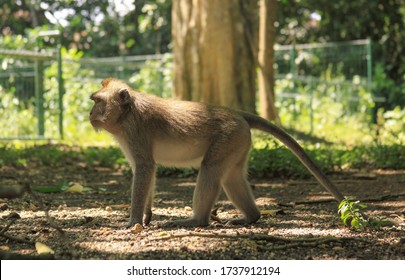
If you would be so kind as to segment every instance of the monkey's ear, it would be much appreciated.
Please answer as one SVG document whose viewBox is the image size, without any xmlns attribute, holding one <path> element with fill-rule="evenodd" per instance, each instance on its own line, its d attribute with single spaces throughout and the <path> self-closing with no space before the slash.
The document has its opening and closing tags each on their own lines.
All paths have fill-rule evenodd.
<svg viewBox="0 0 405 280">
<path fill-rule="evenodd" d="M 118 91 L 119 100 L 121 105 L 126 105 L 131 103 L 131 97 L 128 89 L 127 88 L 123 88 Z"/>
</svg>

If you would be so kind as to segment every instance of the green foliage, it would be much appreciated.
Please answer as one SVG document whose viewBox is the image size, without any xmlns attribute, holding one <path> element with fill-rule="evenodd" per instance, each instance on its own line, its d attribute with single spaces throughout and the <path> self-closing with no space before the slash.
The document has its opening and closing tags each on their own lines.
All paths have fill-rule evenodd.
<svg viewBox="0 0 405 280">
<path fill-rule="evenodd" d="M 172 97 L 173 81 L 173 59 L 172 55 L 168 54 L 164 55 L 162 60 L 147 60 L 138 73 L 134 74 L 129 80 L 133 87 L 142 92 L 153 94 L 157 95 L 164 98 L 168 98 Z"/>
<path fill-rule="evenodd" d="M 382 69 L 388 80 L 396 85 L 395 92 L 403 86 L 405 67 L 405 50 L 402 46 L 405 39 L 405 4 L 404 0 L 371 1 L 367 0 L 351 1 L 338 0 L 332 3 L 327 0 L 301 0 L 299 1 L 280 1 L 279 10 L 279 20 L 278 39 L 283 44 L 319 42 L 337 42 L 370 38 L 373 43 L 373 62 L 382 65 Z M 405 105 L 403 92 L 400 97 L 389 92 L 384 93 L 375 91 L 377 96 L 400 98 L 402 102 L 395 105 Z M 321 18 L 318 22 L 311 19 L 311 13 L 317 13 Z M 388 109 L 392 109 L 395 103 L 388 103 Z M 366 11 L 363 16 L 358 17 L 360 11 Z"/>
<path fill-rule="evenodd" d="M 377 124 L 373 128 L 375 132 L 375 140 L 378 144 L 385 143 L 392 143 L 398 145 L 405 144 L 405 108 L 402 109 L 398 106 L 393 109 L 394 110 L 384 112 L 384 110 L 380 109 L 377 114 Z"/>
<path fill-rule="evenodd" d="M 338 212 L 342 221 L 345 225 L 349 226 L 353 229 L 359 231 L 363 231 L 367 229 L 372 229 L 377 230 L 384 226 L 392 226 L 393 224 L 392 222 L 382 219 L 370 217 L 367 217 L 362 211 L 366 209 L 367 205 L 359 201 L 355 201 L 351 198 L 345 197 L 345 199 L 341 201 L 338 207 Z"/>
<path fill-rule="evenodd" d="M 405 66 L 403 66 L 402 73 L 403 76 L 397 82 L 389 78 L 383 64 L 379 63 L 374 67 L 373 84 L 373 91 L 377 97 L 381 97 L 386 98 L 387 104 L 386 108 L 392 109 L 398 105 L 405 106 Z"/>
<path fill-rule="evenodd" d="M 129 166 L 124 157 L 122 153 L 118 147 L 102 147 L 104 148 L 96 147 L 89 147 L 81 149 L 83 159 L 91 166 L 95 166 L 95 165 L 99 166 L 108 167 L 112 168 L 117 166 L 124 166 L 129 169 Z"/>
<path fill-rule="evenodd" d="M 60 160 L 66 156 L 69 156 L 69 152 L 64 151 L 60 150 L 57 146 L 48 146 L 40 148 L 36 146 L 25 148 L 18 148 L 11 146 L 2 146 L 0 149 L 0 166 L 5 165 L 26 166 L 30 163 L 35 162 L 45 165 L 52 166 L 57 166 L 60 164 Z"/>
<path fill-rule="evenodd" d="M 338 212 L 340 215 L 342 222 L 346 225 L 350 225 L 353 229 L 357 230 L 362 231 L 371 226 L 368 220 L 363 216 L 362 211 L 368 207 L 364 204 L 363 204 L 358 201 L 352 201 L 348 198 L 346 198 L 339 204 L 338 208 Z"/>
<path fill-rule="evenodd" d="M 30 146 L 28 145 L 20 146 L 5 145 L 0 147 L 0 166 L 7 165 L 21 166 L 25 167 L 31 164 L 37 164 L 56 167 L 65 166 L 74 163 L 83 162 L 90 166 L 114 167 L 121 166 L 127 168 L 128 166 L 121 151 L 118 147 L 105 147 L 101 148 L 97 147 L 84 147 L 60 145 L 38 145 Z"/>
<path fill-rule="evenodd" d="M 44 186 L 37 186 L 31 187 L 33 191 L 39 192 L 42 193 L 53 193 L 60 192 L 64 191 L 69 188 L 69 184 L 65 181 L 62 181 L 62 182 L 56 185 Z"/>
<path fill-rule="evenodd" d="M 54 38 L 45 37 L 41 39 L 37 38 L 39 30 L 59 29 L 63 31 L 62 44 L 67 49 L 74 48 L 84 52 L 86 57 L 100 57 L 158 53 L 165 53 L 171 50 L 171 15 L 172 1 L 164 0 L 138 0 L 134 3 L 125 2 L 125 6 L 119 1 L 100 0 L 82 1 L 55 1 L 51 0 L 25 1 L 3 0 L 0 5 L 2 16 L 0 20 L 0 31 L 4 36 L 0 38 L 0 45 L 13 49 L 24 47 L 25 49 L 55 47 L 58 41 Z M 404 0 L 370 1 L 366 0 L 352 1 L 337 0 L 332 3 L 326 0 L 311 0 L 289 1 L 278 1 L 277 42 L 283 45 L 297 43 L 326 42 L 338 42 L 369 38 L 373 43 L 373 61 L 378 63 L 374 73 L 377 80 L 381 77 L 380 68 L 387 83 L 383 88 L 378 87 L 373 91 L 378 96 L 385 96 L 388 100 L 387 109 L 393 109 L 395 105 L 405 105 L 404 85 L 405 59 L 403 44 L 405 33 L 405 17 Z M 358 11 L 367 11 L 362 17 L 358 17 Z M 336 63 L 344 69 L 349 63 Z M 315 13 L 320 19 L 313 19 Z M 28 40 L 21 35 L 30 36 Z M 312 56 L 313 61 L 320 58 Z M 330 57 L 334 57 L 333 52 Z"/>
<path fill-rule="evenodd" d="M 370 168 L 371 169 L 405 169 L 405 145 L 380 145 L 356 146 L 352 148 L 341 147 L 337 145 L 323 144 L 311 145 L 312 140 L 300 144 L 307 148 L 305 150 L 320 168 L 327 172 L 333 172 L 354 169 Z M 310 177 L 311 175 L 298 159 L 286 148 L 273 140 L 272 137 L 265 134 L 254 134 L 254 145 L 249 157 L 249 175 L 255 178 L 283 177 L 304 178 Z"/>
<path fill-rule="evenodd" d="M 281 147 L 269 148 L 271 147 L 267 146 L 262 148 L 255 148 L 251 150 L 249 161 L 249 175 L 255 178 L 272 177 L 308 177 L 309 175 L 308 171 L 305 168 L 299 161 L 287 148 Z"/>
<path fill-rule="evenodd" d="M 301 95 L 297 100 L 281 99 L 279 105 L 282 122 L 294 129 L 300 132 L 295 136 L 314 160 L 323 170 L 330 172 L 356 168 L 405 168 L 405 149 L 404 143 L 405 111 L 398 107 L 391 111 L 379 111 L 377 125 L 370 125 L 370 111 L 373 105 L 370 93 L 359 87 L 356 102 L 350 102 L 345 99 L 351 90 L 340 88 L 342 96 L 336 96 L 337 85 L 332 83 L 322 85 L 294 85 Z M 93 74 L 87 70 L 79 68 L 79 64 L 74 62 L 80 60 L 82 53 L 75 51 L 63 50 L 65 89 L 64 102 L 65 110 L 64 115 L 65 143 L 83 146 L 110 146 L 114 144 L 108 133 L 96 133 L 88 121 L 88 113 L 92 103 L 89 99 L 90 94 L 100 88 L 99 82 L 91 80 L 84 82 L 76 78 L 81 76 L 91 78 Z M 310 176 L 307 170 L 290 151 L 267 135 L 254 134 L 254 147 L 250 155 L 249 173 L 255 177 L 306 177 Z M 3 128 L 3 133 L 9 133 L 13 135 L 35 133 L 36 120 L 31 102 L 24 103 L 14 96 L 13 89 L 10 93 L 3 88 L 0 106 L 0 124 Z M 148 62 L 130 81 L 137 88 L 147 92 L 161 92 L 164 97 L 170 94 L 171 68 L 171 58 L 167 57 L 162 64 L 155 61 Z M 58 67 L 53 63 L 46 71 L 45 87 L 46 125 L 46 137 L 58 138 L 58 100 L 56 72 Z M 116 165 L 125 166 L 125 160 L 117 148 L 111 149 L 82 150 L 87 163 L 91 165 L 96 163 L 111 167 Z M 195 176 L 196 170 L 158 169 L 161 176 Z M 44 164 L 56 164 L 61 158 L 59 151 L 52 151 L 48 154 L 40 155 L 33 151 L 34 155 L 39 157 Z M 309 137 L 301 137 L 302 132 L 309 131 L 311 111 L 307 108 L 312 97 L 314 133 Z M 277 88 L 281 93 L 291 87 L 292 79 L 279 80 Z M 28 157 L 17 157 L 13 163 L 25 165 L 29 162 Z M 14 126 L 7 125 L 10 120 L 14 121 Z M 162 81 L 162 85 L 158 85 L 157 80 Z"/>
<path fill-rule="evenodd" d="M 89 145 L 93 143 L 103 144 L 107 144 L 111 143 L 111 138 L 105 133 L 97 133 L 91 126 L 88 120 L 88 113 L 93 103 L 89 98 L 91 94 L 100 88 L 100 84 L 96 82 L 88 82 L 84 83 L 76 77 L 91 77 L 91 73 L 81 69 L 79 63 L 75 63 L 82 57 L 82 53 L 72 49 L 68 51 L 62 48 L 63 62 L 64 60 L 63 69 L 64 86 L 65 92 L 63 97 L 64 111 L 64 126 L 65 138 L 71 143 L 80 143 L 84 145 Z M 46 69 L 45 76 L 45 92 L 44 96 L 45 102 L 45 118 L 46 136 L 50 138 L 59 138 L 58 123 L 58 92 L 57 69 L 57 64 L 55 61 L 51 66 Z"/>
<path fill-rule="evenodd" d="M 99 147 L 84 147 L 59 145 L 25 146 L 12 145 L 0 146 L 0 166 L 11 165 L 22 167 L 29 167 L 33 164 L 59 167 L 83 162 L 90 166 L 100 166 L 118 169 L 123 169 L 125 173 L 130 173 L 130 167 L 119 148 L 115 146 Z M 398 145 L 390 146 L 368 147 L 358 147 L 346 150 L 331 147 L 319 149 L 310 149 L 306 150 L 318 165 L 326 172 L 363 168 L 398 169 L 405 169 L 405 146 Z M 284 177 L 293 178 L 307 178 L 311 176 L 307 170 L 289 150 L 264 136 L 255 136 L 254 147 L 251 152 L 249 160 L 249 177 L 260 178 Z M 197 176 L 197 169 L 178 169 L 158 167 L 158 176 L 166 176 L 181 178 Z"/>
<path fill-rule="evenodd" d="M 1 97 L 0 102 L 0 127 L 2 127 L 2 135 L 31 135 L 35 133 L 36 125 L 36 119 L 34 116 L 34 107 L 25 105 L 31 100 L 24 102 L 19 99 L 12 93 L 8 92 L 0 85 L 0 93 Z M 15 125 L 9 125 L 10 123 Z"/>
</svg>

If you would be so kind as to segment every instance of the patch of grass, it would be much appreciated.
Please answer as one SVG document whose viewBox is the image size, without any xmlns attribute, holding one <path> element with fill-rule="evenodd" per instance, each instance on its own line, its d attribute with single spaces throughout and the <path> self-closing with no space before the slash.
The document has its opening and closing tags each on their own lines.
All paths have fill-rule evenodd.
<svg viewBox="0 0 405 280">
<path fill-rule="evenodd" d="M 107 167 L 114 167 L 115 164 L 125 164 L 125 160 L 123 155 L 119 148 L 115 147 L 107 147 L 103 148 L 91 147 L 83 147 L 60 145 L 48 145 L 17 147 L 8 145 L 0 147 L 0 166 L 4 165 L 25 166 L 31 162 L 35 162 L 39 164 L 50 166 L 60 166 L 67 163 L 72 164 L 84 162 L 91 166 L 95 165 Z"/>
<path fill-rule="evenodd" d="M 332 146 L 316 149 L 317 148 L 306 149 L 306 151 L 314 161 L 323 171 L 328 172 L 342 171 L 352 169 L 405 169 L 405 146 L 399 145 L 391 145 L 389 146 L 366 146 L 356 147 L 349 149 L 336 148 Z M 252 177 L 262 178 L 265 177 L 283 177 L 304 178 L 310 176 L 310 174 L 297 158 L 285 147 L 276 146 L 272 147 L 253 148 L 250 155 L 249 163 L 249 172 Z"/>
<path fill-rule="evenodd" d="M 81 148 L 82 158 L 90 165 L 99 165 L 105 167 L 113 167 L 118 164 L 119 165 L 125 165 L 127 164 L 123 154 L 118 147 L 102 147 L 104 148 L 96 147 L 90 147 L 86 148 Z"/>
<path fill-rule="evenodd" d="M 100 166 L 112 168 L 122 167 L 129 170 L 129 166 L 122 153 L 118 147 L 83 147 L 59 145 L 50 145 L 15 147 L 9 145 L 0 147 L 0 166 L 9 165 L 20 167 L 26 167 L 32 162 L 43 165 L 52 166 L 72 165 L 83 162 L 90 166 Z M 363 146 L 350 149 L 337 148 L 333 146 L 306 149 L 307 152 L 320 168 L 326 172 L 332 172 L 353 169 L 371 169 L 375 168 L 384 169 L 405 169 L 405 146 L 398 145 L 380 146 Z M 274 142 L 265 142 L 258 140 L 251 151 L 249 159 L 249 173 L 251 177 L 258 178 L 284 177 L 301 178 L 309 177 L 310 174 L 297 158 L 286 148 Z M 178 169 L 158 167 L 158 176 L 183 177 L 194 177 L 198 172 L 194 169 Z"/>
</svg>

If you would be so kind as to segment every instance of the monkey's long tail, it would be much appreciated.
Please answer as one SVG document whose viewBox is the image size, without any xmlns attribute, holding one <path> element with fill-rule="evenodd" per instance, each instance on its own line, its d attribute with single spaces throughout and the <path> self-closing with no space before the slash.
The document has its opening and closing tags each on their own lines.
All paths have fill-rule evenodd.
<svg viewBox="0 0 405 280">
<path fill-rule="evenodd" d="M 251 128 L 260 130 L 268 133 L 272 135 L 279 140 L 293 152 L 297 157 L 325 189 L 329 191 L 338 202 L 340 202 L 345 198 L 337 189 L 334 185 L 318 167 L 298 143 L 287 133 L 284 130 L 262 118 L 252 114 L 244 112 L 241 112 L 241 114 L 248 123 Z"/>
</svg>

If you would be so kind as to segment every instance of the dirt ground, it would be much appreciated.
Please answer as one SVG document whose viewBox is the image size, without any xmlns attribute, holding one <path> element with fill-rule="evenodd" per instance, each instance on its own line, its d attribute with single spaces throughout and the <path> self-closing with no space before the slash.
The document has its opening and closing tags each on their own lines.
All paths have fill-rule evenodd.
<svg viewBox="0 0 405 280">
<path fill-rule="evenodd" d="M 38 198 L 50 209 L 48 219 L 38 201 L 29 194 L 13 200 L 0 199 L 0 225 L 2 229 L 0 239 L 0 255 L 2 259 L 38 258 L 73 259 L 301 259 L 405 259 L 405 171 L 384 171 L 380 170 L 335 174 L 330 177 L 345 195 L 351 195 L 360 199 L 369 206 L 366 212 L 370 216 L 387 218 L 396 224 L 377 230 L 358 232 L 349 229 L 342 224 L 337 213 L 337 205 L 325 191 L 312 179 L 304 180 L 257 180 L 251 179 L 257 203 L 262 211 L 262 217 L 255 225 L 239 226 L 228 225 L 225 221 L 240 215 L 222 193 L 217 205 L 218 211 L 209 227 L 190 229 L 178 228 L 161 228 L 163 222 L 191 216 L 194 179 L 159 178 L 155 195 L 152 222 L 139 232 L 126 228 L 128 217 L 130 175 L 110 168 L 91 168 L 84 165 L 74 163 L 64 168 L 35 167 L 30 173 L 30 186 L 43 186 L 56 185 L 65 179 L 70 185 L 85 186 L 82 192 L 37 193 Z M 23 171 L 9 166 L 0 169 L 0 185 L 12 185 Z M 41 242 L 54 251 L 52 255 L 38 255 L 35 242 Z M 7 229 L 12 213 L 16 213 L 21 217 Z"/>
</svg>

